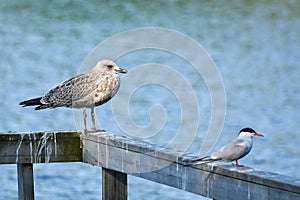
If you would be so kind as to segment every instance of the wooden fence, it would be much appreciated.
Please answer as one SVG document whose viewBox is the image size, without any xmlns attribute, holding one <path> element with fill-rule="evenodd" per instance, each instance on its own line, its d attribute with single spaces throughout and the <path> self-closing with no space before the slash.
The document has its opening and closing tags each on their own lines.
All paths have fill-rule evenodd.
<svg viewBox="0 0 300 200">
<path fill-rule="evenodd" d="M 239 199 L 278 199 L 282 200 L 287 199 L 300 199 L 300 179 L 245 167 L 241 168 L 237 168 L 232 165 L 224 165 L 206 164 L 194 166 L 189 166 L 183 161 L 188 158 L 196 155 L 187 154 L 171 149 L 165 149 L 161 147 L 126 137 L 103 132 L 83 134 L 81 132 L 69 131 L 48 131 L 44 132 L 14 133 L 0 133 L 0 164 L 17 164 L 18 180 L 18 189 L 19 199 L 34 199 L 33 163 L 54 162 L 83 162 L 102 167 L 102 199 L 127 199 L 127 175 L 132 175 L 163 184 L 196 194 L 215 199 L 232 199 L 236 197 Z"/>
</svg>

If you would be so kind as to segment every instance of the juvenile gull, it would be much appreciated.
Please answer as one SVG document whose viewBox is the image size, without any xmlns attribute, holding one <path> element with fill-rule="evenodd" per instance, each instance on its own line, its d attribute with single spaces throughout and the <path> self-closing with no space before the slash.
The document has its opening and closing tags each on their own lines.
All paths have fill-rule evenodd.
<svg viewBox="0 0 300 200">
<path fill-rule="evenodd" d="M 49 108 L 63 107 L 78 108 L 84 108 L 83 114 L 84 120 L 84 131 L 87 132 L 86 121 L 86 108 L 91 108 L 91 112 L 92 126 L 91 130 L 96 132 L 95 120 L 94 107 L 101 105 L 107 102 L 115 95 L 119 88 L 120 84 L 120 78 L 117 72 L 123 73 L 127 73 L 127 70 L 120 68 L 113 62 L 109 60 L 102 60 L 97 63 L 95 67 L 86 73 L 80 74 L 67 80 L 51 89 L 48 93 L 41 97 L 36 98 L 24 101 L 19 103 L 24 107 L 27 106 L 37 106 L 34 110 L 39 110 Z"/>
</svg>

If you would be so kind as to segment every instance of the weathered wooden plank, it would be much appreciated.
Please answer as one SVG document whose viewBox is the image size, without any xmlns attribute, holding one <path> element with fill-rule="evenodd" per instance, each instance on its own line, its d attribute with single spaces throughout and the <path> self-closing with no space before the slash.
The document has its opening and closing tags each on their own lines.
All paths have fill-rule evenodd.
<svg viewBox="0 0 300 200">
<path fill-rule="evenodd" d="M 231 199 L 234 197 L 241 197 L 241 199 L 291 199 L 300 198 L 300 179 L 285 176 L 269 172 L 266 172 L 245 167 L 243 168 L 237 168 L 232 165 L 206 164 L 195 166 L 187 166 L 184 161 L 188 157 L 185 155 L 181 156 L 181 152 L 169 149 L 164 150 L 163 148 L 143 142 L 128 138 L 107 133 L 93 133 L 87 134 L 83 137 L 83 162 L 85 162 L 121 172 L 130 174 L 197 194 L 216 199 Z"/>
<path fill-rule="evenodd" d="M 0 134 L 0 164 L 30 163 L 53 162 L 75 162 L 82 161 L 81 142 L 80 140 L 81 134 L 80 132 L 70 131 L 48 131 L 44 132 L 10 133 L 6 133 Z"/>
<path fill-rule="evenodd" d="M 102 168 L 102 199 L 105 200 L 126 200 L 127 198 L 127 174 L 104 168 Z"/>
<path fill-rule="evenodd" d="M 31 163 L 18 163 L 17 165 L 18 183 L 18 199 L 21 200 L 33 200 L 34 198 L 34 187 L 33 168 L 33 164 Z"/>
<path fill-rule="evenodd" d="M 121 136 L 111 134 L 103 132 L 99 133 L 89 133 L 81 136 L 81 132 L 63 131 L 47 131 L 49 132 L 27 133 L 18 133 L 0 134 L 0 163 L 19 163 L 20 169 L 24 163 L 49 162 L 64 162 L 81 161 L 106 168 L 103 175 L 105 181 L 108 177 L 113 180 L 118 180 L 118 176 L 122 177 L 125 184 L 126 173 L 150 180 L 214 199 L 230 199 L 237 197 L 244 199 L 300 199 L 300 179 L 295 178 L 249 168 L 237 168 L 231 165 L 209 164 L 194 166 L 187 166 L 184 160 L 195 155 L 189 155 L 170 149 L 165 149 L 159 146 Z M 118 184 L 113 181 L 106 181 L 103 186 L 111 189 L 113 184 Z M 124 187 L 122 194 L 127 192 Z M 111 171 L 116 174 L 106 173 Z M 25 170 L 20 170 L 20 174 Z M 117 191 L 117 187 L 113 190 Z"/>
</svg>

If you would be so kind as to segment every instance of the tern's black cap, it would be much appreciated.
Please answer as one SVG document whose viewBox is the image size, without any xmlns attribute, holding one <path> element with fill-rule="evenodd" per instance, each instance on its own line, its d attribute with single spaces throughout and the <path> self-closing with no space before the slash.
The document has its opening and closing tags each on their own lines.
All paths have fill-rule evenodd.
<svg viewBox="0 0 300 200">
<path fill-rule="evenodd" d="M 243 128 L 242 131 L 241 129 L 239 133 L 244 132 L 256 133 L 253 129 L 246 127 L 248 128 Z"/>
</svg>

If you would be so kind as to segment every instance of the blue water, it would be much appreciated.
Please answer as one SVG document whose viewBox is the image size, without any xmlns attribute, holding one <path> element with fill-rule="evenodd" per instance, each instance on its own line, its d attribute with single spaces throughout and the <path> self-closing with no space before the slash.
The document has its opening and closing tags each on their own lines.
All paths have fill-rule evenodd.
<svg viewBox="0 0 300 200">
<path fill-rule="evenodd" d="M 71 110 L 62 108 L 37 112 L 30 108 L 22 108 L 17 104 L 25 99 L 42 95 L 55 85 L 66 79 L 77 74 L 83 61 L 92 49 L 107 38 L 126 30 L 144 27 L 161 27 L 175 30 L 189 36 L 203 46 L 216 64 L 223 80 L 226 93 L 226 116 L 222 134 L 217 140 L 216 149 L 222 146 L 235 137 L 238 131 L 245 126 L 249 126 L 264 134 L 265 138 L 255 138 L 253 151 L 239 163 L 255 168 L 300 178 L 300 173 L 298 169 L 300 158 L 298 128 L 300 121 L 300 91 L 299 87 L 300 73 L 299 61 L 300 55 L 300 5 L 298 1 L 267 1 L 233 1 L 226 3 L 215 1 L 204 2 L 192 1 L 167 1 L 146 3 L 134 0 L 129 3 L 88 1 L 57 1 L 47 2 L 39 1 L 30 3 L 26 1 L 2 1 L 0 5 L 0 70 L 1 100 L 0 131 L 75 130 L 76 126 Z M 79 163 L 34 164 L 36 199 L 99 199 L 101 195 L 101 168 Z M 148 49 L 124 55 L 116 60 L 117 64 L 129 70 L 128 76 L 137 66 L 147 63 L 169 64 L 190 82 L 196 95 L 201 117 L 198 133 L 187 151 L 198 154 L 203 137 L 208 127 L 210 115 L 210 97 L 205 82 L 186 61 L 168 52 Z M 155 104 L 163 105 L 168 117 L 164 128 L 154 136 L 146 139 L 159 144 L 172 140 L 178 128 L 181 113 L 179 101 L 168 89 L 153 85 L 142 86 L 133 94 L 129 109 L 132 119 L 138 126 L 146 126 L 152 121 L 149 117 L 149 108 Z M 133 177 L 129 177 L 129 199 L 196 199 L 200 197 L 168 187 Z M 0 185 L 0 199 L 17 199 L 16 165 L 1 165 Z M 97 119 L 101 127 L 113 133 L 125 134 L 114 121 L 110 103 L 96 109 Z M 119 93 L 126 92 L 126 87 L 121 86 Z M 121 40 L 120 47 L 127 42 Z M 184 124 L 188 131 L 190 126 Z"/>
</svg>

